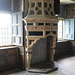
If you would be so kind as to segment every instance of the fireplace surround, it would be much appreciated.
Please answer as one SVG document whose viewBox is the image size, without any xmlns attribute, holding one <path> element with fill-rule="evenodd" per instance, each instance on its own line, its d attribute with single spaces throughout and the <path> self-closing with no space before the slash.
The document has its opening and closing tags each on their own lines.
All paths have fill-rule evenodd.
<svg viewBox="0 0 75 75">
<path fill-rule="evenodd" d="M 56 68 L 54 62 L 54 57 L 56 44 L 57 28 L 58 19 L 55 17 L 54 8 L 54 0 L 29 0 L 29 8 L 28 15 L 23 19 L 25 23 L 25 34 L 26 32 L 25 41 L 25 55 L 26 59 L 25 57 L 26 70 L 30 72 L 47 72 L 52 70 Z"/>
</svg>

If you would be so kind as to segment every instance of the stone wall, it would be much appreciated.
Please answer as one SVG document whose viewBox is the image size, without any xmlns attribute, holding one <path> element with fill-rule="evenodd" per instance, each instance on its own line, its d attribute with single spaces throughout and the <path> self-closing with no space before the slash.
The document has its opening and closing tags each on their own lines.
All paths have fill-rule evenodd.
<svg viewBox="0 0 75 75">
<path fill-rule="evenodd" d="M 0 11 L 11 11 L 11 0 L 0 0 Z"/>
<path fill-rule="evenodd" d="M 13 6 L 14 7 L 12 7 L 14 12 L 23 11 L 23 1 L 25 0 L 13 0 L 13 4 L 12 2 Z"/>
</svg>

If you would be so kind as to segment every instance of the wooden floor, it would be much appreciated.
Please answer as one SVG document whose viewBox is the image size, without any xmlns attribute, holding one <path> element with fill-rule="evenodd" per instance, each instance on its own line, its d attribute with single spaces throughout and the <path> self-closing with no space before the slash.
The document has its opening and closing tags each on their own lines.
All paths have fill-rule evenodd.
<svg viewBox="0 0 75 75">
<path fill-rule="evenodd" d="M 8 71 L 0 72 L 0 75 L 75 75 L 75 56 L 70 56 L 72 57 L 67 57 L 63 59 L 61 59 L 57 61 L 56 61 L 59 69 L 58 70 L 47 74 L 43 74 L 41 73 L 42 74 L 38 73 L 29 73 L 25 71 L 19 70 L 21 69 L 16 69 Z"/>
</svg>

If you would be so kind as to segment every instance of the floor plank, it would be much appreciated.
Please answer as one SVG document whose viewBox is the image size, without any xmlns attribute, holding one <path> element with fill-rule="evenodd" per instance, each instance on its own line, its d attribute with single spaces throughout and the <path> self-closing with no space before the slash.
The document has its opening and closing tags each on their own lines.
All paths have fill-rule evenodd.
<svg viewBox="0 0 75 75">
<path fill-rule="evenodd" d="M 75 56 L 70 56 L 72 57 L 66 57 L 68 58 L 61 59 L 57 61 L 56 61 L 58 66 L 58 70 L 50 73 L 45 74 L 39 73 L 29 73 L 29 72 L 18 69 L 16 69 L 8 71 L 0 72 L 0 75 L 75 75 Z"/>
</svg>

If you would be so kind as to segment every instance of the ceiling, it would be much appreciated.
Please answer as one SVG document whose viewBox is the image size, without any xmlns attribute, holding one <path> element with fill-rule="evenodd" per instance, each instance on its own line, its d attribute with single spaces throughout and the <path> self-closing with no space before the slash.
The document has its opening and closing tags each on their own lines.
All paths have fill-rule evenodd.
<svg viewBox="0 0 75 75">
<path fill-rule="evenodd" d="M 61 4 L 68 4 L 75 3 L 75 0 L 60 0 Z"/>
</svg>

